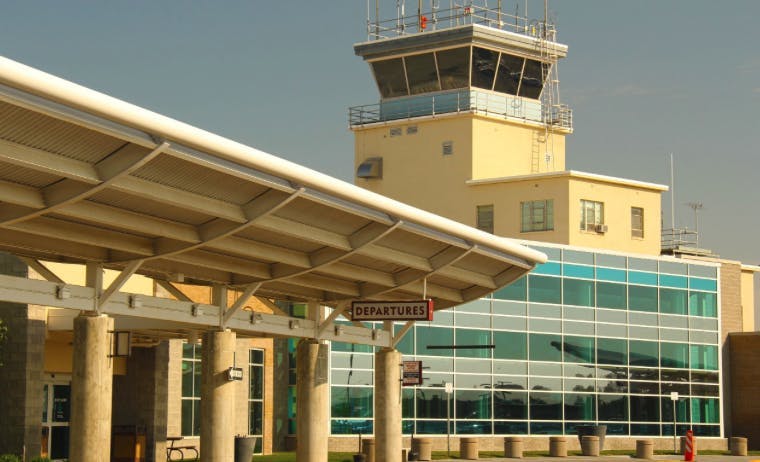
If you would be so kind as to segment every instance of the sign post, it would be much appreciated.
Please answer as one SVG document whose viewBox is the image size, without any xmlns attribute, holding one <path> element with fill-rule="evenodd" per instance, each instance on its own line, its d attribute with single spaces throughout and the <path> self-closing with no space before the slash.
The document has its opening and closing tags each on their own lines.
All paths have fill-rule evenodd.
<svg viewBox="0 0 760 462">
<path fill-rule="evenodd" d="M 673 404 L 673 409 L 674 431 L 674 454 L 678 452 L 677 445 L 677 416 L 676 411 L 677 413 L 677 408 L 676 404 L 679 399 L 679 392 L 671 392 L 670 397 Z"/>
<path fill-rule="evenodd" d="M 450 403 L 451 395 L 453 392 L 453 383 L 449 382 L 445 382 L 445 392 L 447 396 L 447 453 L 447 457 L 451 458 L 450 449 L 450 434 L 451 428 L 450 407 Z"/>
</svg>

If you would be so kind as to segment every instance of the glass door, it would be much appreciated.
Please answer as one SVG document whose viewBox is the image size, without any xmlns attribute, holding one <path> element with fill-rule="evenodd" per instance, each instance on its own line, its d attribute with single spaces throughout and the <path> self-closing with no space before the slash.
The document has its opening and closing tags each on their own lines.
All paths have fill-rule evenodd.
<svg viewBox="0 0 760 462">
<path fill-rule="evenodd" d="M 43 385 L 43 399 L 42 432 L 41 438 L 42 446 L 41 455 L 54 461 L 68 459 L 69 453 L 69 431 L 70 409 L 70 380 L 57 378 L 53 380 L 47 380 Z"/>
</svg>

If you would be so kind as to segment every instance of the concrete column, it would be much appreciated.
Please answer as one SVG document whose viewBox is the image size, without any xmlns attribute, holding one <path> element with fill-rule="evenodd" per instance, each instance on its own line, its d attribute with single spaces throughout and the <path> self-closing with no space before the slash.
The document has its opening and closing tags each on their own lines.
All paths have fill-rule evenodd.
<svg viewBox="0 0 760 462">
<path fill-rule="evenodd" d="M 201 431 L 200 435 L 201 453 L 201 460 L 205 462 L 228 462 L 234 460 L 235 414 L 235 382 L 227 380 L 227 369 L 233 366 L 236 343 L 236 334 L 230 330 L 206 332 L 203 336 L 202 352 L 201 403 Z"/>
<path fill-rule="evenodd" d="M 110 459 L 112 404 L 113 361 L 111 357 L 111 340 L 114 320 L 104 315 L 79 315 L 74 321 L 73 356 L 73 368 L 71 389 L 70 460 L 81 462 L 100 462 Z"/>
<path fill-rule="evenodd" d="M 304 339 L 298 343 L 296 353 L 296 407 L 296 429 L 297 439 L 296 462 L 326 462 L 328 454 L 328 442 L 330 425 L 328 404 L 329 396 L 329 389 L 327 377 L 327 346 L 312 339 Z"/>
<path fill-rule="evenodd" d="M 401 462 L 402 434 L 401 390 L 400 375 L 402 356 L 400 352 L 391 348 L 384 348 L 375 354 L 374 423 L 374 430 L 376 445 L 376 460 L 387 462 Z"/>
</svg>

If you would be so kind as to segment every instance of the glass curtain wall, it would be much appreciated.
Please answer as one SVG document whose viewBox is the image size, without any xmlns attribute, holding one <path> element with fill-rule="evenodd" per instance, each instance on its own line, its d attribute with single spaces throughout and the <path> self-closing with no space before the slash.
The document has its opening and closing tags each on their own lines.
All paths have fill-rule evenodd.
<svg viewBox="0 0 760 462">
<path fill-rule="evenodd" d="M 645 259 L 556 248 L 535 247 L 549 255 L 549 261 L 525 277 L 485 298 L 450 310 L 436 312 L 433 322 L 418 322 L 398 346 L 405 360 L 421 360 L 424 368 L 424 385 L 402 389 L 404 433 L 446 434 L 447 415 L 451 417 L 451 434 L 509 435 L 514 434 L 575 434 L 577 425 L 604 424 L 609 435 L 652 436 L 673 436 L 673 406 L 669 393 L 678 391 L 680 398 L 675 407 L 678 435 L 691 427 L 698 436 L 721 436 L 718 321 L 718 269 L 712 266 L 661 259 Z M 332 433 L 337 434 L 368 433 L 372 432 L 373 348 L 333 342 L 331 358 Z M 494 345 L 487 349 L 434 349 L 430 346 L 453 345 Z M 454 384 L 451 396 L 445 393 L 446 382 Z"/>
</svg>

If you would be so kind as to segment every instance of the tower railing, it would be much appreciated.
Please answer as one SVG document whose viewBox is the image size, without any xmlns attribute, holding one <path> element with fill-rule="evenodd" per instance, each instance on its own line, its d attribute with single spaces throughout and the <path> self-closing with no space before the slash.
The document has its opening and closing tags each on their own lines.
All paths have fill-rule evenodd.
<svg viewBox="0 0 760 462">
<path fill-rule="evenodd" d="M 407 15 L 399 2 L 396 17 L 382 20 L 376 17 L 373 21 L 368 14 L 367 25 L 367 32 L 368 40 L 376 40 L 396 37 L 404 35 L 451 28 L 464 25 L 476 24 L 529 36 L 545 38 L 552 40 L 555 31 L 552 25 L 546 26 L 544 22 L 513 14 L 505 13 L 500 6 L 494 7 L 488 7 L 486 2 L 477 3 L 472 1 L 460 3 L 451 1 L 447 8 L 434 7 L 427 10 Z M 430 2 L 436 5 L 440 2 Z"/>
<path fill-rule="evenodd" d="M 542 124 L 550 124 L 556 128 L 572 130 L 572 110 L 566 105 L 557 105 L 547 108 L 542 107 L 541 101 L 511 95 L 468 88 L 465 89 L 386 100 L 376 104 L 356 106 L 349 108 L 349 125 L 353 127 L 382 122 L 459 113 L 470 113 L 505 119 Z"/>
</svg>

